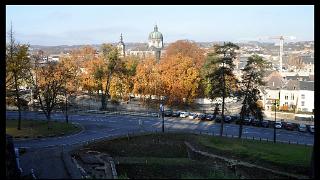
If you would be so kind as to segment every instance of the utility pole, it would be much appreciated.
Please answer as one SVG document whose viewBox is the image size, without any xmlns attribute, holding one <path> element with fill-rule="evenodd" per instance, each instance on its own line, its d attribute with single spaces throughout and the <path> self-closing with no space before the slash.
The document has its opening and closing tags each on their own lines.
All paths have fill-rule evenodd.
<svg viewBox="0 0 320 180">
<path fill-rule="evenodd" d="M 66 122 L 68 125 L 68 104 L 67 97 L 68 99 L 67 94 L 67 87 L 64 88 L 66 88 L 65 91 L 65 104 L 66 118 Z M 67 83 L 66 84 L 67 86 Z"/>
<path fill-rule="evenodd" d="M 275 100 L 275 115 L 274 128 L 274 143 L 276 143 L 276 112 L 277 104 L 276 103 L 277 99 L 273 99 Z"/>
</svg>

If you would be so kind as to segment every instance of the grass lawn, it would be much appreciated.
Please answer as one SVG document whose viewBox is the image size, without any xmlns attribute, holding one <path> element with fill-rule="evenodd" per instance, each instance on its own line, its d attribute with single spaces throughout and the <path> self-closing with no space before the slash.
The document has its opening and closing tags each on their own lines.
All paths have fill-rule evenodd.
<svg viewBox="0 0 320 180">
<path fill-rule="evenodd" d="M 253 163 L 259 164 L 260 162 L 269 163 L 273 165 L 278 165 L 285 168 L 303 168 L 308 169 L 310 165 L 311 155 L 312 151 L 312 147 L 308 146 L 292 144 L 285 144 L 261 141 L 251 140 L 243 140 L 221 137 L 213 137 L 204 135 L 202 136 L 197 136 L 197 141 L 201 146 L 205 146 L 208 151 L 216 152 L 223 154 L 236 155 L 236 156 Z"/>
<path fill-rule="evenodd" d="M 6 120 L 6 133 L 11 135 L 14 137 L 30 138 L 43 137 L 57 135 L 70 134 L 81 130 L 81 128 L 75 125 L 71 124 L 72 123 L 66 124 L 65 122 L 61 122 L 51 121 L 50 123 L 51 129 L 48 129 L 48 126 L 47 121 L 37 120 L 21 120 L 21 130 L 17 130 L 18 120 Z"/>
<path fill-rule="evenodd" d="M 215 164 L 212 160 L 207 158 L 201 159 L 190 159 L 184 141 L 188 141 L 195 145 L 198 149 L 231 158 L 234 158 L 253 163 L 263 166 L 286 172 L 290 172 L 289 168 L 299 168 L 300 171 L 295 171 L 291 173 L 299 173 L 306 174 L 309 168 L 312 147 L 307 147 L 303 145 L 283 144 L 274 144 L 271 142 L 264 142 L 249 140 L 243 140 L 220 137 L 214 137 L 206 135 L 201 135 L 177 133 L 169 133 L 163 134 L 160 133 L 131 137 L 120 138 L 88 145 L 87 149 L 108 153 L 114 158 L 118 174 L 120 178 L 140 178 L 144 179 L 157 178 L 181 178 L 185 179 L 214 178 L 240 178 L 224 168 L 214 165 Z M 274 178 L 278 177 L 266 176 L 260 173 L 257 177 Z M 272 166 L 269 166 L 271 162 Z"/>
</svg>

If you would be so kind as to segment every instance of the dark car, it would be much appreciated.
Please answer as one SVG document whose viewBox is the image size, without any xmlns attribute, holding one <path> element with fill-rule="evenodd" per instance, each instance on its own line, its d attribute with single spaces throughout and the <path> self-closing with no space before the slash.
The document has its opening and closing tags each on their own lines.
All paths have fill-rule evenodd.
<svg viewBox="0 0 320 180">
<path fill-rule="evenodd" d="M 233 122 L 241 118 L 237 115 L 232 115 L 230 116 L 231 118 L 232 123 Z"/>
<path fill-rule="evenodd" d="M 202 120 L 206 120 L 206 114 L 199 114 L 198 117 L 198 119 Z"/>
<path fill-rule="evenodd" d="M 232 119 L 231 116 L 225 116 L 224 122 L 227 123 L 231 123 Z"/>
<path fill-rule="evenodd" d="M 245 117 L 243 122 L 245 126 L 246 125 L 250 125 L 251 124 L 253 119 L 250 117 Z"/>
<path fill-rule="evenodd" d="M 262 121 L 261 123 L 261 127 L 263 127 L 268 128 L 269 126 L 269 121 Z"/>
<path fill-rule="evenodd" d="M 209 114 L 207 115 L 206 116 L 206 120 L 207 120 L 211 121 L 215 119 L 215 115 Z"/>
<path fill-rule="evenodd" d="M 217 115 L 214 120 L 215 120 L 216 123 L 221 123 L 222 119 L 223 118 L 219 115 Z"/>
<path fill-rule="evenodd" d="M 172 117 L 179 117 L 180 116 L 180 112 L 176 111 L 175 111 L 173 112 L 172 113 Z"/>
<path fill-rule="evenodd" d="M 173 116 L 171 115 L 173 114 L 172 110 L 165 110 L 164 113 L 165 117 Z"/>
<path fill-rule="evenodd" d="M 260 127 L 261 125 L 261 121 L 257 119 L 255 119 L 252 121 L 252 125 L 255 126 Z"/>
<path fill-rule="evenodd" d="M 285 122 L 284 128 L 287 130 L 294 130 L 295 128 L 293 124 L 294 123 L 287 122 L 286 124 Z"/>
<path fill-rule="evenodd" d="M 312 134 L 314 134 L 314 125 L 307 125 L 307 127 L 308 131 Z"/>
</svg>

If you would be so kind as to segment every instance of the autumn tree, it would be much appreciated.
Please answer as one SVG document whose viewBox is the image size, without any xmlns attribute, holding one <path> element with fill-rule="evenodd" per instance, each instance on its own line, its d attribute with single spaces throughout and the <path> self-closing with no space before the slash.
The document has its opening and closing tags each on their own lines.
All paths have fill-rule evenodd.
<svg viewBox="0 0 320 180">
<path fill-rule="evenodd" d="M 136 73 L 136 69 L 138 64 L 138 60 L 136 57 L 126 56 L 122 61 L 121 66 L 120 64 L 121 69 L 122 70 L 117 73 L 116 73 L 113 79 L 111 80 L 110 91 L 111 98 L 116 99 L 130 100 L 130 93 L 133 92 L 134 84 L 134 77 Z"/>
<path fill-rule="evenodd" d="M 40 105 L 40 106 L 46 117 L 48 122 L 48 130 L 50 127 L 51 113 L 56 107 L 59 102 L 59 100 L 58 95 L 63 96 L 64 92 L 63 94 L 66 79 L 65 78 L 66 76 L 64 70 L 59 63 L 54 62 L 50 62 L 47 64 L 39 66 L 36 70 L 35 69 L 37 78 L 36 77 L 37 82 L 35 83 L 36 89 L 35 95 L 36 94 L 37 95 Z"/>
<path fill-rule="evenodd" d="M 18 119 L 18 124 L 17 129 L 20 130 L 21 128 L 21 102 L 20 87 L 27 82 L 30 78 L 30 71 L 31 65 L 29 56 L 28 51 L 30 46 L 23 44 L 22 45 L 15 42 L 15 41 L 12 28 L 12 26 L 9 33 L 9 42 L 6 47 L 6 90 L 9 91 L 14 90 L 14 94 L 16 105 L 17 105 L 19 114 Z"/>
<path fill-rule="evenodd" d="M 225 43 L 221 46 L 216 46 L 215 52 L 216 56 L 211 57 L 209 56 L 207 64 L 209 68 L 208 72 L 206 75 L 208 82 L 208 89 L 209 87 L 208 95 L 210 99 L 214 99 L 218 97 L 222 97 L 222 119 L 221 123 L 220 136 L 222 136 L 223 132 L 224 117 L 225 103 L 225 97 L 229 97 L 234 95 L 236 91 L 235 91 L 237 84 L 237 80 L 233 72 L 234 66 L 233 61 L 236 57 L 235 49 L 240 49 L 236 44 L 230 43 Z"/>
<path fill-rule="evenodd" d="M 191 58 L 192 62 L 193 62 L 195 67 L 198 68 L 199 68 L 203 65 L 205 58 L 204 54 L 204 50 L 199 47 L 195 42 L 187 40 L 179 40 L 175 42 L 170 44 L 166 49 L 166 56 L 171 56 L 175 55 L 180 54 L 184 57 L 188 57 Z"/>
<path fill-rule="evenodd" d="M 167 103 L 172 104 L 191 103 L 198 95 L 198 90 L 200 82 L 200 72 L 198 68 L 194 67 L 194 63 L 192 59 L 188 56 L 184 56 L 179 53 L 176 55 L 168 56 L 161 61 L 159 65 L 159 70 L 161 82 L 163 83 L 164 94 L 167 98 Z"/>
<path fill-rule="evenodd" d="M 110 44 L 102 44 L 102 46 L 101 48 L 103 60 L 105 61 L 106 67 L 106 82 L 104 90 L 102 93 L 101 102 L 102 106 L 101 108 L 102 110 L 106 110 L 107 106 L 107 101 L 110 96 L 110 89 L 111 81 L 112 79 L 114 74 L 117 73 L 121 72 L 122 68 L 122 62 L 120 58 L 119 59 L 119 54 L 118 49 Z"/>
<path fill-rule="evenodd" d="M 140 61 L 136 68 L 136 73 L 133 79 L 134 81 L 133 92 L 136 94 L 142 95 L 144 101 L 146 100 L 146 96 L 149 96 L 149 100 L 150 99 L 152 94 L 156 94 L 157 89 L 157 85 L 156 81 L 159 76 L 159 75 L 156 69 L 156 60 L 153 58 L 147 58 Z M 159 84 L 158 87 L 159 89 Z"/>
<path fill-rule="evenodd" d="M 261 86 L 265 85 L 265 82 L 263 80 L 264 74 L 267 67 L 267 65 L 263 58 L 257 55 L 253 55 L 248 58 L 247 64 L 243 70 L 242 81 L 242 86 L 241 93 L 244 97 L 243 103 L 240 114 L 239 139 L 242 136 L 243 120 L 245 116 L 252 115 L 261 121 L 263 117 L 262 112 L 262 108 L 259 104 L 260 94 L 260 90 L 259 90 Z"/>
<path fill-rule="evenodd" d="M 79 89 L 80 83 L 80 73 L 81 75 L 80 65 L 78 60 L 77 57 L 71 56 L 63 56 L 59 62 L 60 64 L 61 71 L 64 71 L 64 77 L 63 77 L 65 81 L 64 89 L 65 93 L 65 104 L 64 104 L 66 116 L 66 121 L 68 124 L 68 98 L 71 96 L 76 96 Z"/>
</svg>

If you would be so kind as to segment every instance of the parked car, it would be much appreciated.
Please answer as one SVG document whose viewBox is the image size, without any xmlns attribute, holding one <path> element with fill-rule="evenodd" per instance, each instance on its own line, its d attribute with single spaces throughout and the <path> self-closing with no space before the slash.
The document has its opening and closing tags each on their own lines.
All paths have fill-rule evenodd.
<svg viewBox="0 0 320 180">
<path fill-rule="evenodd" d="M 264 120 L 264 121 L 261 122 L 261 127 L 263 127 L 268 128 L 269 126 L 269 121 Z"/>
<path fill-rule="evenodd" d="M 250 125 L 251 124 L 253 119 L 250 117 L 245 117 L 243 122 L 245 126 L 246 125 Z"/>
<path fill-rule="evenodd" d="M 298 131 L 302 132 L 306 132 L 307 130 L 307 128 L 305 124 L 299 124 L 298 127 Z"/>
<path fill-rule="evenodd" d="M 215 120 L 216 123 L 221 123 L 222 119 L 223 118 L 219 115 L 217 115 L 214 120 Z"/>
<path fill-rule="evenodd" d="M 256 119 L 255 118 L 252 122 L 253 127 L 254 126 L 256 126 L 260 127 L 261 125 L 261 124 L 260 120 Z"/>
<path fill-rule="evenodd" d="M 180 117 L 184 118 L 189 116 L 189 112 L 180 112 Z"/>
<path fill-rule="evenodd" d="M 206 120 L 206 114 L 199 114 L 198 117 L 198 119 L 202 120 Z"/>
<path fill-rule="evenodd" d="M 286 125 L 283 127 L 287 130 L 294 130 L 294 126 L 293 123 L 288 122 L 284 124 Z"/>
<path fill-rule="evenodd" d="M 180 116 L 180 112 L 176 111 L 175 110 L 172 114 L 172 117 L 179 117 Z"/>
<path fill-rule="evenodd" d="M 165 117 L 167 117 L 172 116 L 172 112 L 173 114 L 172 110 L 165 110 L 164 113 Z"/>
<path fill-rule="evenodd" d="M 275 128 L 280 129 L 282 128 L 282 123 L 281 122 L 277 122 L 274 124 Z"/>
<path fill-rule="evenodd" d="M 206 120 L 207 120 L 211 121 L 215 119 L 215 115 L 209 114 L 207 115 L 206 116 Z"/>
<path fill-rule="evenodd" d="M 231 118 L 232 123 L 233 122 L 241 118 L 237 115 L 232 115 L 230 116 Z"/>
<path fill-rule="evenodd" d="M 190 113 L 188 117 L 190 119 L 196 119 L 197 118 L 197 114 L 195 113 Z"/>
<path fill-rule="evenodd" d="M 308 131 L 312 134 L 314 134 L 314 125 L 308 125 L 307 127 Z"/>
<path fill-rule="evenodd" d="M 231 116 L 225 116 L 224 122 L 226 123 L 230 123 L 232 120 Z"/>
</svg>

